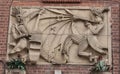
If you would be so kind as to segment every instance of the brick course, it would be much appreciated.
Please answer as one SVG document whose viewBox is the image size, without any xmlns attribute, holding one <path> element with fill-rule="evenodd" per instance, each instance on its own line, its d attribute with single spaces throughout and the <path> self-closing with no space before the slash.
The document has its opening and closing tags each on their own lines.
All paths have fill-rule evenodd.
<svg viewBox="0 0 120 74">
<path fill-rule="evenodd" d="M 7 36 L 9 20 L 9 13 L 11 4 L 13 6 L 62 6 L 60 5 L 65 6 L 95 6 L 99 7 L 106 6 L 110 6 L 111 8 L 111 19 L 112 27 L 111 25 L 112 29 L 112 56 L 113 64 L 112 62 L 113 68 L 112 73 L 115 74 L 120 74 L 120 42 L 119 44 L 120 40 L 120 31 L 119 33 L 120 29 L 120 0 L 81 0 L 81 3 L 76 3 L 78 2 L 74 3 L 42 3 L 42 1 L 40 0 L 0 0 L 0 59 L 5 60 L 7 51 L 6 48 L 7 50 Z M 54 70 L 58 69 L 63 70 L 61 71 L 65 74 L 89 74 L 90 72 L 90 70 L 92 66 L 75 65 L 43 65 L 35 66 L 27 65 L 27 74 L 53 74 L 54 72 Z M 2 64 L 0 62 L 0 74 L 2 74 L 3 70 Z"/>
</svg>

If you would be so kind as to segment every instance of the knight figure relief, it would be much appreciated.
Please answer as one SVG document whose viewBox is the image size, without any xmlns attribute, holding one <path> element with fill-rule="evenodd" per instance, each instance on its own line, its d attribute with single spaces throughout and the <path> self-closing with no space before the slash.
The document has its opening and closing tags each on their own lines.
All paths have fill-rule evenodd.
<svg viewBox="0 0 120 74">
<path fill-rule="evenodd" d="M 106 7 L 79 7 L 75 6 L 77 7 L 12 7 L 11 9 L 10 22 L 9 27 L 8 40 L 7 47 L 8 59 L 16 58 L 19 53 L 21 55 L 23 60 L 28 63 L 33 62 L 36 64 L 79 64 L 88 65 L 95 63 L 97 59 L 99 56 L 103 56 L 104 59 L 108 61 L 109 65 L 111 62 L 111 43 L 110 14 L 110 8 Z"/>
</svg>

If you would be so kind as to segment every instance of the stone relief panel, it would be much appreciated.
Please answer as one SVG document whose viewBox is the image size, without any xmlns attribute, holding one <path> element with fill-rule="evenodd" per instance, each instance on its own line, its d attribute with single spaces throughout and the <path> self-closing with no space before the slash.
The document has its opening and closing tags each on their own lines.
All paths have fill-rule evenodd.
<svg viewBox="0 0 120 74">
<path fill-rule="evenodd" d="M 20 54 L 23 60 L 29 63 L 42 64 L 82 64 L 86 65 L 88 64 L 92 64 L 96 61 L 98 56 L 103 56 L 104 59 L 108 61 L 109 65 L 110 64 L 111 58 L 111 39 L 110 18 L 110 8 L 104 7 L 99 8 L 97 7 L 79 7 L 75 6 L 77 7 L 13 7 L 11 8 L 11 12 L 9 28 L 7 50 L 8 56 L 7 60 L 8 59 L 16 58 L 18 54 Z"/>
</svg>

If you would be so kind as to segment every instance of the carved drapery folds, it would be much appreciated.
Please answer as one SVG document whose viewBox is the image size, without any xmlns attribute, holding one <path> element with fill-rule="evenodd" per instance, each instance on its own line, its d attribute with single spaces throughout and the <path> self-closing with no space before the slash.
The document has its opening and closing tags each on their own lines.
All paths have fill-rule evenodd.
<svg viewBox="0 0 120 74">
<path fill-rule="evenodd" d="M 10 19 L 9 33 L 8 38 L 8 59 L 15 58 L 16 58 L 17 54 L 22 54 L 23 60 L 26 61 L 33 62 L 39 64 L 46 64 L 50 63 L 55 64 L 92 64 L 96 61 L 98 56 L 103 56 L 106 61 L 106 58 L 110 64 L 110 60 L 111 42 L 110 29 L 109 16 L 109 12 L 110 12 L 109 8 L 105 8 L 103 7 L 101 8 L 81 7 L 34 7 L 12 7 Z"/>
</svg>

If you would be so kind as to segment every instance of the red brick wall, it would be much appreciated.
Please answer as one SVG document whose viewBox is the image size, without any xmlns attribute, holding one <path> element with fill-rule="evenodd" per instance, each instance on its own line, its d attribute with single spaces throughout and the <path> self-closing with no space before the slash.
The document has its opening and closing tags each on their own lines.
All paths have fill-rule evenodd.
<svg viewBox="0 0 120 74">
<path fill-rule="evenodd" d="M 59 6 L 57 5 L 62 6 L 60 5 L 65 6 L 95 6 L 99 7 L 106 6 L 110 6 L 111 8 L 111 13 L 112 19 L 111 17 L 112 27 L 111 25 L 112 29 L 112 58 L 113 62 L 112 60 L 113 70 L 111 72 L 114 74 L 120 74 L 120 43 L 119 45 L 120 39 L 119 34 L 120 34 L 119 30 L 120 26 L 119 27 L 120 23 L 120 0 L 81 0 L 81 2 L 79 3 L 56 3 L 58 4 L 54 3 L 42 3 L 42 1 L 40 0 L 0 0 L 0 60 L 1 60 L 5 61 L 7 48 L 7 34 L 9 23 L 9 12 L 11 4 L 13 6 L 33 6 L 31 5 L 36 6 Z M 28 65 L 30 66 L 27 66 L 27 74 L 53 74 L 53 71 L 56 69 L 63 70 L 61 71 L 65 74 L 89 74 L 90 70 L 92 66 L 75 65 L 46 65 L 32 66 Z M 3 70 L 2 63 L 0 63 L 0 74 L 2 74 Z"/>
</svg>

